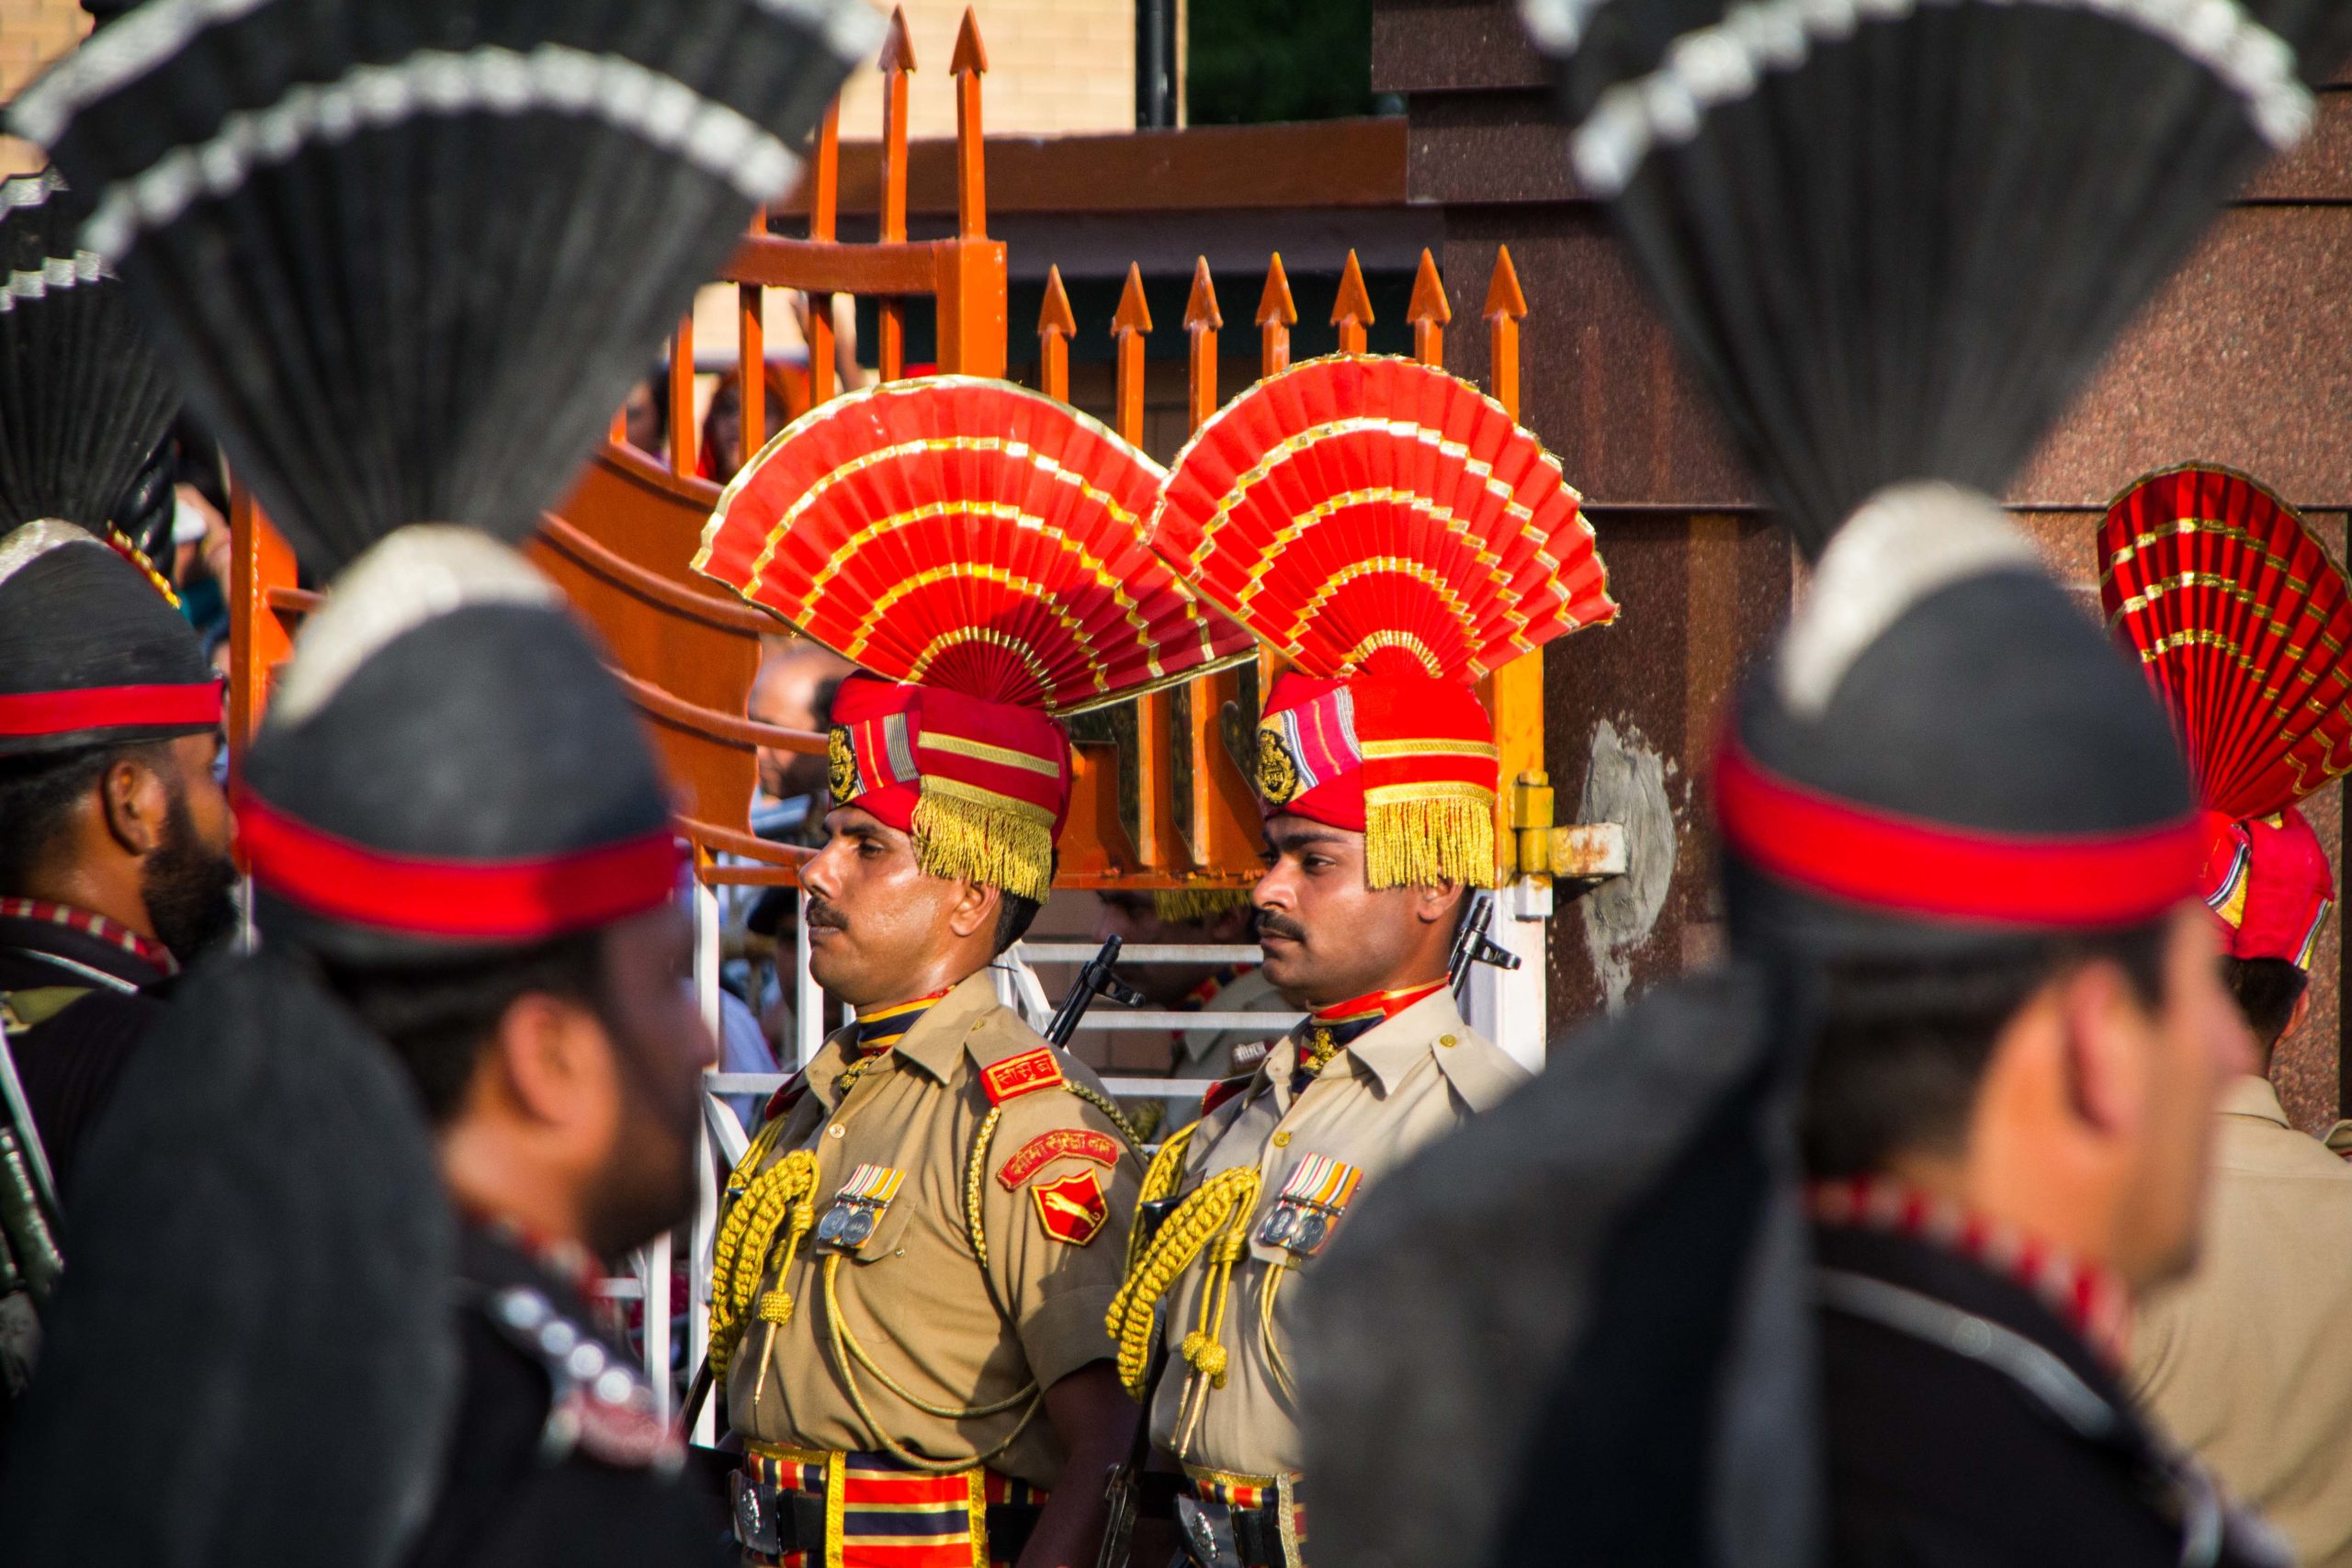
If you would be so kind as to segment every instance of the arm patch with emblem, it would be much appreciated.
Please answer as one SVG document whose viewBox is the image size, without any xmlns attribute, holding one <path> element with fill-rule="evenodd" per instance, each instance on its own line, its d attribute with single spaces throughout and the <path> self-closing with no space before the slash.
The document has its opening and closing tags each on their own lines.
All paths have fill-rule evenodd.
<svg viewBox="0 0 2352 1568">
<path fill-rule="evenodd" d="M 1044 1230 L 1057 1241 L 1081 1247 L 1091 1242 L 1106 1224 L 1110 1213 L 1109 1200 L 1099 1172 L 1083 1168 L 1053 1181 L 1038 1183 L 1029 1189 Z"/>
<path fill-rule="evenodd" d="M 1041 1045 L 983 1068 L 981 1077 L 986 1094 L 992 1105 L 1000 1105 L 1018 1096 L 1061 1085 L 1063 1077 L 1050 1046 Z"/>
<path fill-rule="evenodd" d="M 1076 1157 L 1093 1161 L 1106 1167 L 1115 1167 L 1124 1146 L 1108 1134 L 1084 1128 L 1057 1128 L 1037 1135 L 1014 1154 L 998 1171 L 997 1179 L 1008 1190 L 1013 1190 L 1051 1162 L 1063 1157 Z"/>
</svg>

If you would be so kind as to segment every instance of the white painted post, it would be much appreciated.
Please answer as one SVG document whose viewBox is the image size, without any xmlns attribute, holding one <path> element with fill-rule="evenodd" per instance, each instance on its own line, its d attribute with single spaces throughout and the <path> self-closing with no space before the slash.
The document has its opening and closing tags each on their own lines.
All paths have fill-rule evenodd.
<svg viewBox="0 0 2352 1568">
<path fill-rule="evenodd" d="M 708 1280 L 713 1250 L 718 1196 L 713 1148 L 707 1118 L 697 1117 L 695 1144 L 696 1197 L 691 1233 L 687 1366 L 700 1366 L 708 1350 Z M 720 977 L 722 938 L 718 892 L 696 876 L 694 886 L 695 945 L 695 980 L 703 1020 L 716 1047 L 722 1040 Z M 714 1442 L 715 1399 L 705 1402 L 691 1437 L 706 1446 Z M 665 1375 L 657 1382 L 666 1395 L 668 1384 Z M 668 1294 L 665 1289 L 662 1296 L 665 1323 Z"/>
</svg>

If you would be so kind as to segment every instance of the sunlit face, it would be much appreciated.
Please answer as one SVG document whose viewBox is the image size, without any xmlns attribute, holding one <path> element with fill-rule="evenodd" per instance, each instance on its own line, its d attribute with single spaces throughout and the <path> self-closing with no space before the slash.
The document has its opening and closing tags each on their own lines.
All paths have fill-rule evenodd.
<svg viewBox="0 0 2352 1568">
<path fill-rule="evenodd" d="M 910 976 L 922 972 L 959 939 L 949 925 L 950 915 L 970 885 L 936 876 L 921 868 L 910 835 L 885 824 L 865 809 L 853 806 L 834 808 L 824 819 L 829 840 L 801 872 L 812 976 L 822 987 L 856 1008 L 900 1001 Z"/>
<path fill-rule="evenodd" d="M 692 925 L 683 910 L 672 904 L 613 924 L 602 935 L 605 1005 L 597 1013 L 616 1066 L 612 1088 L 619 1102 L 606 1122 L 615 1132 L 585 1209 L 591 1247 L 605 1258 L 622 1253 L 684 1220 L 695 1199 L 695 1149 L 703 1073 L 714 1064 L 717 1051 L 691 991 Z"/>
<path fill-rule="evenodd" d="M 2201 907 L 2189 906 L 2175 916 L 2166 950 L 2164 998 L 2154 1011 L 2133 1004 L 2126 1025 L 2139 1034 L 2150 1066 L 2132 1156 L 2137 1170 L 2127 1188 L 2132 1197 L 2121 1216 L 2115 1261 L 2120 1272 L 2135 1284 L 2148 1284 L 2184 1272 L 2195 1260 L 2205 1204 L 2220 1096 L 2231 1078 L 2253 1070 L 2252 1037 L 2222 979 L 2211 925 Z"/>
<path fill-rule="evenodd" d="M 1413 886 L 1374 890 L 1366 886 L 1364 836 L 1283 812 L 1266 823 L 1266 871 L 1251 892 L 1266 977 L 1291 1005 L 1307 1008 L 1330 1006 L 1373 991 L 1435 977 L 1418 971 L 1430 966 L 1427 910 L 1435 898 L 1451 908 L 1453 897 Z"/>
</svg>

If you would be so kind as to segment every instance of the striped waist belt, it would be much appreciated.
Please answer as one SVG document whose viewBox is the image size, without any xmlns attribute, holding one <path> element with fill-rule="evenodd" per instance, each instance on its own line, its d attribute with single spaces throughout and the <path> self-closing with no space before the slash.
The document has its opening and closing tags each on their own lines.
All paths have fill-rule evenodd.
<svg viewBox="0 0 2352 1568">
<path fill-rule="evenodd" d="M 884 1455 L 806 1450 L 751 1441 L 740 1470 L 730 1478 L 735 1539 L 755 1561 L 786 1568 L 983 1568 L 1014 1562 L 1026 1541 L 1047 1494 L 1037 1488 L 981 1466 L 942 1473 L 910 1469 Z"/>
<path fill-rule="evenodd" d="M 1196 1568 L 1303 1568 L 1302 1550 L 1306 1538 L 1306 1519 L 1296 1475 L 1257 1476 L 1187 1465 L 1186 1495 L 1176 1499 L 1177 1520 L 1190 1558 Z"/>
</svg>

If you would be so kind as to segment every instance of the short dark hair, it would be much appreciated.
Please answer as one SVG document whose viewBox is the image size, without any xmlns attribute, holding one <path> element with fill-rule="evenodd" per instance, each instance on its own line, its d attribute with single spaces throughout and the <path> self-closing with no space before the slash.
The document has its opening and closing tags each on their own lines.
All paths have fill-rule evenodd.
<svg viewBox="0 0 2352 1568">
<path fill-rule="evenodd" d="M 601 929 L 559 938 L 516 952 L 425 965 L 364 965 L 322 962 L 324 981 L 393 1052 L 412 1078 L 431 1122 L 445 1126 L 459 1110 L 484 1048 L 509 1008 L 525 994 L 547 993 L 582 1004 L 602 1016 L 605 1010 Z"/>
<path fill-rule="evenodd" d="M 1000 956 L 1023 938 L 1043 906 L 1039 901 L 1000 889 L 1000 912 L 994 934 L 994 953 Z"/>
<path fill-rule="evenodd" d="M 1805 1167 L 1814 1178 L 1834 1179 L 1882 1171 L 1892 1157 L 1906 1150 L 1951 1148 L 1962 1135 L 1995 1043 L 2013 1017 L 2047 984 L 2096 961 L 2120 965 L 2139 999 L 2152 1008 L 2162 1003 L 2168 924 L 2159 922 L 2094 937 L 2027 940 L 1959 959 L 1859 958 L 1829 961 L 1819 973 L 1817 1023 L 1804 1098 L 1801 1132 Z"/>
<path fill-rule="evenodd" d="M 142 742 L 131 745 L 97 745 L 59 753 L 0 760 L 0 894 L 21 893 L 54 850 L 74 807 L 98 784 L 107 771 L 119 759 L 135 758 L 157 767 L 168 780 L 173 776 L 153 754 L 163 742 Z"/>
<path fill-rule="evenodd" d="M 2223 957 L 2223 978 L 2263 1052 L 2272 1051 L 2287 1028 L 2295 1007 L 2309 985 L 2309 974 L 2288 959 Z"/>
</svg>

